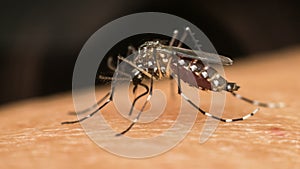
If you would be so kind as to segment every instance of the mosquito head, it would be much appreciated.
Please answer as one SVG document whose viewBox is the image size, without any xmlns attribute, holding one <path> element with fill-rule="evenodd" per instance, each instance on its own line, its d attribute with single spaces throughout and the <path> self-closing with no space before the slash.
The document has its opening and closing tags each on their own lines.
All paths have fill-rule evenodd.
<svg viewBox="0 0 300 169">
<path fill-rule="evenodd" d="M 241 87 L 239 86 L 235 83 L 227 83 L 226 87 L 226 91 L 231 92 L 236 91 Z"/>
</svg>

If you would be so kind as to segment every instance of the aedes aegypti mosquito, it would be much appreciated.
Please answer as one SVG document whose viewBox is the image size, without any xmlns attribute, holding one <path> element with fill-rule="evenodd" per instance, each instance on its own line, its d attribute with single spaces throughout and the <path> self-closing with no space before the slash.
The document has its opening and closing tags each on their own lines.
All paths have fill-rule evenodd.
<svg viewBox="0 0 300 169">
<path fill-rule="evenodd" d="M 182 96 L 187 102 L 204 115 L 218 120 L 224 122 L 232 122 L 245 120 L 258 112 L 259 108 L 257 108 L 252 112 L 242 117 L 230 119 L 226 119 L 213 115 L 210 113 L 205 111 L 199 107 L 182 92 L 180 79 L 186 83 L 202 90 L 207 90 L 215 92 L 227 91 L 237 98 L 257 106 L 272 108 L 284 107 L 283 103 L 264 103 L 254 100 L 252 100 L 235 93 L 240 87 L 235 82 L 229 82 L 223 77 L 212 67 L 208 66 L 203 63 L 227 65 L 232 65 L 233 61 L 227 57 L 201 51 L 196 51 L 184 48 L 181 47 L 183 42 L 187 35 L 189 35 L 194 39 L 196 44 L 197 44 L 190 29 L 187 26 L 177 46 L 173 46 L 178 34 L 177 30 L 173 31 L 173 36 L 168 45 L 164 45 L 158 41 L 148 41 L 143 44 L 136 50 L 132 47 L 130 48 L 131 52 L 135 53 L 135 58 L 132 62 L 121 56 L 118 56 L 118 63 L 122 61 L 130 65 L 133 69 L 132 71 L 133 75 L 128 75 L 128 77 L 133 77 L 130 79 L 133 84 L 133 93 L 135 93 L 138 86 L 143 87 L 146 91 L 135 98 L 132 103 L 131 108 L 128 114 L 131 115 L 136 102 L 145 95 L 148 95 L 141 109 L 129 127 L 115 136 L 118 136 L 122 135 L 129 131 L 138 121 L 146 105 L 152 97 L 153 85 L 153 80 L 160 80 L 164 78 L 177 78 L 178 94 Z M 77 113 L 84 113 L 92 110 L 98 107 L 98 108 L 88 115 L 78 120 L 62 122 L 62 124 L 69 124 L 81 122 L 91 117 L 113 100 L 114 96 L 114 86 L 107 94 L 94 105 Z M 115 80 L 111 77 L 109 77 L 100 75 L 99 78 L 104 79 Z M 147 78 L 150 79 L 150 86 L 147 85 L 142 81 Z M 110 64 L 108 65 L 118 73 L 118 67 L 114 67 Z M 195 84 L 190 81 L 196 80 Z M 189 72 L 191 76 L 186 76 Z M 123 72 L 119 72 L 119 73 L 126 74 Z M 104 103 L 100 105 L 103 101 Z"/>
</svg>

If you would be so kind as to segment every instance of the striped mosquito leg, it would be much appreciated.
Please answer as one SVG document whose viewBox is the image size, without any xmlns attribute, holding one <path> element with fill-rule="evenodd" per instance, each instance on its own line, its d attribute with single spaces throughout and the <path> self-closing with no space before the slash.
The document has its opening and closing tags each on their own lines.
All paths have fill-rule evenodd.
<svg viewBox="0 0 300 169">
<path fill-rule="evenodd" d="M 99 106 L 100 102 L 101 103 L 109 96 L 111 92 L 108 92 L 105 96 L 98 101 L 97 102 L 97 103 L 89 107 L 78 112 L 77 113 L 78 114 L 83 114 L 90 111 L 94 109 L 98 106 Z M 75 113 L 77 112 L 71 112 L 68 114 L 75 115 L 77 114 Z"/>
<path fill-rule="evenodd" d="M 130 117 L 132 115 L 133 109 L 137 101 L 144 96 L 148 94 L 149 90 L 148 86 L 142 83 L 137 84 L 145 88 L 147 90 L 145 92 L 141 94 L 137 97 L 135 98 L 131 106 L 130 110 L 128 114 Z M 133 91 L 134 93 L 134 88 Z"/>
<path fill-rule="evenodd" d="M 77 111 L 77 114 L 79 114 L 83 114 L 90 111 L 94 109 L 98 106 L 99 106 L 99 104 L 103 102 L 107 97 L 111 95 L 111 91 L 107 93 L 103 98 L 98 101 L 97 102 L 97 103 L 89 107 L 78 112 Z M 98 78 L 104 80 L 111 80 L 111 81 L 116 80 L 120 80 L 127 81 L 131 79 L 129 78 L 119 78 L 109 77 L 107 76 L 99 75 Z M 76 114 L 76 113 L 76 112 L 71 112 L 68 114 L 74 115 L 72 114 Z"/>
<path fill-rule="evenodd" d="M 213 115 L 212 114 L 207 112 L 203 110 L 194 103 L 182 92 L 180 80 L 180 74 L 178 66 L 177 68 L 177 74 L 178 82 L 177 80 L 178 90 L 178 94 L 179 94 L 189 103 L 196 109 L 204 115 L 215 119 L 223 122 L 230 122 L 241 121 L 246 119 L 252 116 L 258 112 L 259 110 L 259 108 L 256 109 L 252 112 L 242 117 L 238 118 L 230 119 L 226 119 Z"/>
<path fill-rule="evenodd" d="M 115 85 L 111 85 L 113 86 L 110 92 L 109 92 L 100 100 L 95 104 L 92 106 L 84 110 L 79 112 L 79 114 L 84 113 L 94 108 L 100 104 L 102 102 L 109 96 L 108 100 L 105 101 L 107 102 L 105 102 L 95 110 L 91 113 L 84 117 L 78 120 L 70 121 L 61 122 L 62 126 L 64 124 L 71 124 L 80 122 L 85 120 L 91 117 L 101 110 L 104 107 L 113 100 L 114 93 L 115 89 Z M 120 60 L 118 60 L 117 66 L 115 70 L 117 75 L 116 76 L 118 77 L 119 70 L 119 66 Z M 114 84 L 114 81 L 113 82 Z"/>
<path fill-rule="evenodd" d="M 279 103 L 265 103 L 258 101 L 247 98 L 233 92 L 230 93 L 235 97 L 239 99 L 247 102 L 256 106 L 258 106 L 270 108 L 282 108 L 286 105 L 285 104 L 281 102 Z"/>
<path fill-rule="evenodd" d="M 93 107 L 99 105 L 97 104 L 103 101 L 109 96 L 108 100 L 95 110 L 93 112 L 86 116 L 78 120 L 71 121 L 67 121 L 60 123 L 63 124 L 71 124 L 80 122 L 85 120 L 91 117 L 101 110 L 104 107 L 113 100 L 114 92 L 115 88 L 113 84 L 112 90 L 105 95 L 101 100 L 97 102 L 98 103 L 92 106 L 91 107 L 79 112 L 79 114 L 83 112 L 91 110 Z"/>
<path fill-rule="evenodd" d="M 244 116 L 239 118 L 227 119 L 222 118 L 217 116 L 212 115 L 212 114 L 205 111 L 200 108 L 194 103 L 186 96 L 182 93 L 179 94 L 189 103 L 195 108 L 199 111 L 204 115 L 215 119 L 223 122 L 232 122 L 245 120 L 254 115 L 259 111 L 259 108 L 256 108 L 255 110 L 248 114 Z"/>
<path fill-rule="evenodd" d="M 121 74 L 125 76 L 126 77 L 112 77 L 101 75 L 98 76 L 99 79 L 106 80 L 114 81 L 118 80 L 127 81 L 131 80 L 129 75 L 126 73 L 119 71 L 118 72 L 118 74 Z M 111 95 L 111 92 L 108 92 L 106 95 L 95 104 L 85 109 L 78 112 L 76 113 L 79 114 L 83 114 L 90 111 L 94 109 L 101 103 L 110 95 Z M 115 70 L 113 71 L 117 71 L 119 69 L 115 68 L 110 68 L 113 69 Z M 68 114 L 76 114 L 75 112 L 71 112 Z"/>
<path fill-rule="evenodd" d="M 106 98 L 109 96 L 108 100 L 95 110 L 93 112 L 86 116 L 78 120 L 70 121 L 61 122 L 62 126 L 64 124 L 71 124 L 80 122 L 85 120 L 91 117 L 101 110 L 104 107 L 113 100 L 114 93 L 115 87 L 112 87 L 112 90 L 99 101 L 98 100 L 97 105 L 101 100 L 101 102 Z M 87 110 L 90 108 L 85 109 Z"/>
<path fill-rule="evenodd" d="M 91 117 L 99 111 L 104 107 L 110 102 L 113 100 L 111 98 L 109 99 L 103 104 L 98 108 L 90 114 L 78 120 L 71 121 L 67 121 L 60 123 L 63 124 L 71 124 L 80 122 L 85 120 Z"/>
<path fill-rule="evenodd" d="M 151 81 L 150 88 L 148 97 L 147 98 L 142 107 L 140 111 L 129 127 L 125 130 L 120 133 L 119 133 L 114 136 L 119 136 L 123 135 L 129 131 L 138 121 L 141 115 L 145 108 L 145 107 L 150 100 L 152 96 L 153 84 L 153 78 L 152 76 Z"/>
</svg>

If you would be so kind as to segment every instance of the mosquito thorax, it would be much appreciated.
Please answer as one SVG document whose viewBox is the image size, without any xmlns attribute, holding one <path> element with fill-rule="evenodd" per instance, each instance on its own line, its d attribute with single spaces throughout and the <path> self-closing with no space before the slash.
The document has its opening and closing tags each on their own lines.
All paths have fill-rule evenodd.
<svg viewBox="0 0 300 169">
<path fill-rule="evenodd" d="M 169 61 L 169 57 L 158 51 L 161 49 L 162 45 L 159 41 L 148 41 L 139 46 L 138 50 L 138 54 L 137 54 L 135 59 L 134 62 L 138 68 L 140 68 L 144 70 L 150 74 L 153 72 L 153 77 L 156 79 L 160 79 L 164 77 L 169 77 L 169 71 L 168 67 Z"/>
</svg>

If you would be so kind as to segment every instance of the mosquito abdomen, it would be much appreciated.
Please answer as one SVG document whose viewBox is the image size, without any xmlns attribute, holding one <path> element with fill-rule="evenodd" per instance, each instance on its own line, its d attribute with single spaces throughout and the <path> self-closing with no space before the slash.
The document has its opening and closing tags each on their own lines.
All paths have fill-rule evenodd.
<svg viewBox="0 0 300 169">
<path fill-rule="evenodd" d="M 180 75 L 180 79 L 192 86 L 199 88 L 203 90 L 209 90 L 219 92 L 223 90 L 226 91 L 234 91 L 238 90 L 239 86 L 238 86 L 234 83 L 230 83 L 223 77 L 212 67 L 208 66 L 204 66 L 202 62 L 198 60 L 194 60 L 180 59 L 177 64 L 176 60 L 171 64 L 171 68 L 174 73 L 180 72 L 179 77 Z"/>
</svg>

